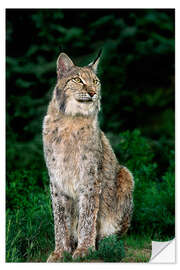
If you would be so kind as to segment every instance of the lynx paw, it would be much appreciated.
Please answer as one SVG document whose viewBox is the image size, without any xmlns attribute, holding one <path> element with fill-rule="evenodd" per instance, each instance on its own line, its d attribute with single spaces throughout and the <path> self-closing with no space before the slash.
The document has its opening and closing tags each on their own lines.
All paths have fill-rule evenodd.
<svg viewBox="0 0 180 270">
<path fill-rule="evenodd" d="M 89 251 L 88 248 L 85 248 L 81 247 L 83 248 L 78 248 L 74 251 L 73 255 L 73 259 L 77 259 L 79 256 L 81 258 L 86 256 L 87 255 Z"/>
<path fill-rule="evenodd" d="M 58 250 L 60 251 L 55 251 L 51 253 L 47 260 L 47 262 L 60 262 L 63 258 L 64 253 L 63 255 L 64 251 L 64 250 Z"/>
</svg>

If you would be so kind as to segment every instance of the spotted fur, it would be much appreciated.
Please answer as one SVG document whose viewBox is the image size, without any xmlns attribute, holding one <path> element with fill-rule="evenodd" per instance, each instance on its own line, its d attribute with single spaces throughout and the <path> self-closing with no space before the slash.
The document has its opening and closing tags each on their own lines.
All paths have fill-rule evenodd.
<svg viewBox="0 0 180 270">
<path fill-rule="evenodd" d="M 48 262 L 53 262 L 63 258 L 63 251 L 73 252 L 73 257 L 83 256 L 87 254 L 89 247 L 94 248 L 96 240 L 111 234 L 116 233 L 124 234 L 130 226 L 133 206 L 132 194 L 133 190 L 133 177 L 129 170 L 119 164 L 107 138 L 100 129 L 98 123 L 98 112 L 100 109 L 100 82 L 96 74 L 99 57 L 87 67 L 79 67 L 75 66 L 70 58 L 65 54 L 61 53 L 57 62 L 57 82 L 43 124 L 43 142 L 45 159 L 49 174 L 50 180 L 50 186 L 54 217 L 55 239 L 55 251 L 48 257 Z"/>
</svg>

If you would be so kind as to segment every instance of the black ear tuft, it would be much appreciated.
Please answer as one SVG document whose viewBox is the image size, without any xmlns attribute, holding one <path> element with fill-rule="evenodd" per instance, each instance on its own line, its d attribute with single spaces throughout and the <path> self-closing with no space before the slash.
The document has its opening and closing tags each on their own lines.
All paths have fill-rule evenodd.
<svg viewBox="0 0 180 270">
<path fill-rule="evenodd" d="M 93 65 L 99 58 L 100 60 L 100 57 L 102 53 L 102 49 L 100 49 L 96 58 L 93 62 Z"/>
<path fill-rule="evenodd" d="M 58 78 L 62 78 L 62 76 L 68 72 L 74 65 L 72 61 L 65 53 L 61 53 L 58 58 L 57 61 L 57 74 Z"/>
<path fill-rule="evenodd" d="M 97 70 L 100 58 L 102 53 L 102 49 L 100 49 L 98 54 L 94 61 L 89 64 L 89 65 L 93 70 L 96 74 Z"/>
</svg>

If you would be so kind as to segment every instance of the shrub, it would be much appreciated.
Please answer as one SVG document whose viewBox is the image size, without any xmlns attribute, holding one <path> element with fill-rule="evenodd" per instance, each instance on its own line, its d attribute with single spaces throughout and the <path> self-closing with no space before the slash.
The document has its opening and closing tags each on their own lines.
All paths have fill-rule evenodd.
<svg viewBox="0 0 180 270">
<path fill-rule="evenodd" d="M 66 252 L 64 257 L 63 260 L 65 262 L 69 262 L 69 261 L 73 262 L 73 261 L 77 262 L 84 261 L 95 261 L 114 262 L 120 262 L 125 255 L 124 245 L 122 240 L 118 239 L 117 235 L 111 235 L 107 237 L 106 237 L 99 241 L 98 245 L 98 249 L 94 251 L 91 249 L 89 249 L 89 251 L 88 255 L 83 258 L 78 258 L 73 260 L 71 255 L 70 254 Z"/>
<path fill-rule="evenodd" d="M 123 242 L 122 240 L 118 240 L 118 238 L 116 235 L 112 235 L 110 236 L 105 238 L 99 242 L 98 251 L 97 250 L 98 255 L 103 261 L 108 262 L 116 262 L 121 261 L 121 260 L 125 255 L 124 247 Z"/>
<path fill-rule="evenodd" d="M 7 204 L 7 208 L 14 209 L 21 209 L 19 208 L 27 209 L 31 208 L 31 206 L 32 200 L 36 200 L 36 198 L 35 194 L 38 193 L 42 193 L 45 188 L 47 189 L 48 183 L 47 170 L 38 170 L 40 169 L 36 167 L 32 167 L 28 170 L 29 169 L 21 169 L 13 171 L 7 174 L 6 200 Z"/>
<path fill-rule="evenodd" d="M 174 161 L 174 151 L 171 150 L 168 161 L 169 165 L 167 169 L 163 174 L 163 176 L 159 176 L 158 172 L 159 168 L 157 163 L 153 162 L 155 154 L 152 147 L 152 141 L 142 136 L 139 130 L 135 130 L 131 132 L 127 131 L 116 136 L 113 134 L 108 134 L 114 149 L 121 163 L 128 167 L 133 173 L 135 182 L 134 199 L 134 210 L 132 224 L 130 230 L 139 234 L 149 233 L 153 239 L 173 238 L 175 231 L 174 225 L 175 213 L 175 187 L 174 180 L 175 176 Z M 164 154 L 162 146 L 161 152 L 163 157 Z"/>
</svg>

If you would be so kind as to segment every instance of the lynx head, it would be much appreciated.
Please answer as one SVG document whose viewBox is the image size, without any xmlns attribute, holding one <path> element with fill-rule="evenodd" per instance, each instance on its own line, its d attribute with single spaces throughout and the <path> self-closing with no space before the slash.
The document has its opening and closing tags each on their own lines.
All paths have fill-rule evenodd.
<svg viewBox="0 0 180 270">
<path fill-rule="evenodd" d="M 100 108 L 100 82 L 96 74 L 97 68 L 99 61 L 100 55 L 91 63 L 88 66 L 82 67 L 75 66 L 72 61 L 65 53 L 61 53 L 58 58 L 57 63 L 57 84 L 54 91 L 54 98 L 56 99 L 56 103 L 60 112 L 64 113 L 66 115 L 71 115 L 75 116 L 76 115 L 93 116 L 97 114 Z"/>
</svg>

